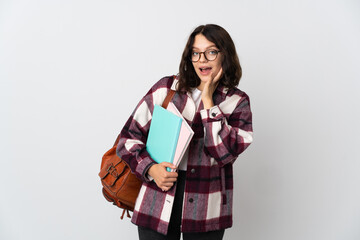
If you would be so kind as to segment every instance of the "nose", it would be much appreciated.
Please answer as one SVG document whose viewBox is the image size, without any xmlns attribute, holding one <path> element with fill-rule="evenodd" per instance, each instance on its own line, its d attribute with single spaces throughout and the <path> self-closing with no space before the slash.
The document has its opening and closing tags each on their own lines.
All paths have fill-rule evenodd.
<svg viewBox="0 0 360 240">
<path fill-rule="evenodd" d="M 201 54 L 200 52 L 200 57 L 199 61 L 202 62 L 207 62 L 207 60 L 205 56 L 205 54 L 203 51 Z"/>
</svg>

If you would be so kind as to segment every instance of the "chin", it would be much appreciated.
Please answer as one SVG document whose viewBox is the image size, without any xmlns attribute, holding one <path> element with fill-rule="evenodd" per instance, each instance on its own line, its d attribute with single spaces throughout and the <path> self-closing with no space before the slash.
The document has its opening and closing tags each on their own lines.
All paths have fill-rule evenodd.
<svg viewBox="0 0 360 240">
<path fill-rule="evenodd" d="M 202 82 L 206 82 L 209 81 L 211 76 L 199 76 L 199 77 Z"/>
</svg>

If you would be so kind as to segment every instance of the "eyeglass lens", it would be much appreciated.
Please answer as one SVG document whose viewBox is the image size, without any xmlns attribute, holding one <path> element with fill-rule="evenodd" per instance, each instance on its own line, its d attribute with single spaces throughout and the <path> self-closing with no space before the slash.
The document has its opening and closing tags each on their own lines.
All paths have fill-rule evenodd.
<svg viewBox="0 0 360 240">
<path fill-rule="evenodd" d="M 204 52 L 193 52 L 192 55 L 191 60 L 194 62 L 196 62 L 200 60 L 201 56 L 201 54 L 204 54 L 206 59 L 206 60 L 211 61 L 215 60 L 217 56 L 219 51 L 213 50 L 207 50 Z"/>
</svg>

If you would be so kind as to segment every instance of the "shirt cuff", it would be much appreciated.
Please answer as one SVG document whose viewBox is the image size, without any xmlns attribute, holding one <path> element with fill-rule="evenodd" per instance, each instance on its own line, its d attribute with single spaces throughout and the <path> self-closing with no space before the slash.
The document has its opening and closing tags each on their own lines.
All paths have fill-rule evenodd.
<svg viewBox="0 0 360 240">
<path fill-rule="evenodd" d="M 147 172 L 146 176 L 148 181 L 150 182 L 154 180 L 153 176 L 152 178 Z"/>
<path fill-rule="evenodd" d="M 148 171 L 150 167 L 154 164 L 155 164 L 154 160 L 153 160 L 149 157 L 147 157 L 143 159 L 137 166 L 136 172 L 140 174 L 141 174 L 142 178 L 147 182 L 149 182 L 152 180 L 148 178 Z"/>
<path fill-rule="evenodd" d="M 154 162 L 150 164 L 146 167 L 145 172 L 145 174 L 143 176 L 146 182 L 150 182 L 154 180 L 155 179 L 148 174 L 148 170 L 151 169 L 149 168 L 155 164 Z"/>
</svg>

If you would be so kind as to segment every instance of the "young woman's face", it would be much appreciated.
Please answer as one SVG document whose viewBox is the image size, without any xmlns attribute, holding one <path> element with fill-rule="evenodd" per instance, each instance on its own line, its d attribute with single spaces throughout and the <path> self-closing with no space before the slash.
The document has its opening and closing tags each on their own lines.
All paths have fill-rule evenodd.
<svg viewBox="0 0 360 240">
<path fill-rule="evenodd" d="M 211 53 L 212 55 L 218 51 L 219 51 L 214 42 L 209 41 L 203 34 L 199 34 L 195 36 L 193 45 L 192 54 L 196 56 L 200 54 L 200 59 L 196 62 L 192 62 L 194 69 L 201 81 L 201 85 L 213 78 L 214 78 L 221 68 L 222 62 L 222 57 L 221 52 L 218 52 L 215 60 L 210 61 L 205 58 L 205 53 L 200 53 L 208 51 L 208 55 L 209 55 L 211 60 Z M 214 51 L 209 51 L 210 50 L 216 50 Z"/>
</svg>

